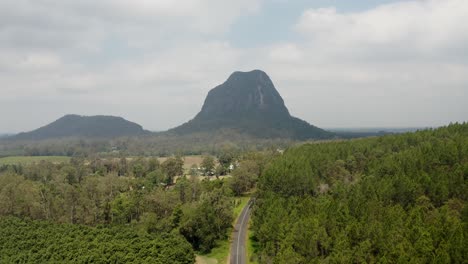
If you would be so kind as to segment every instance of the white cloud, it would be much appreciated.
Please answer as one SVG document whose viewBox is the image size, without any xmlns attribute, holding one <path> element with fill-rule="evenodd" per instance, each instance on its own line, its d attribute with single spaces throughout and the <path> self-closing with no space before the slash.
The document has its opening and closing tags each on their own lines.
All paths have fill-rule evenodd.
<svg viewBox="0 0 468 264">
<path fill-rule="evenodd" d="M 216 0 L 186 0 L 182 2 L 166 0 L 60 0 L 16 0 L 0 2 L 0 112 L 8 111 L 10 115 L 0 115 L 0 123 L 13 125 L 0 128 L 0 132 L 32 129 L 67 113 L 121 115 L 150 129 L 165 129 L 186 121 L 198 111 L 208 90 L 224 81 L 230 73 L 236 70 L 264 69 L 272 78 L 293 114 L 319 126 L 439 125 L 466 118 L 468 111 L 466 106 L 468 81 L 468 0 L 431 0 L 405 1 L 382 5 L 358 12 L 342 12 L 333 7 L 305 10 L 291 30 L 295 37 L 291 40 L 284 39 L 259 48 L 238 48 L 227 39 L 226 34 L 237 20 L 247 14 L 254 15 L 269 1 L 255 0 L 224 1 Z M 25 104 L 29 108 L 41 108 L 33 116 L 25 115 Z M 266 21 L 272 25 L 268 30 L 275 30 L 274 21 Z"/>
<path fill-rule="evenodd" d="M 0 26 L 1 38 L 3 45 L 13 45 L 28 48 L 57 48 L 86 47 L 95 48 L 100 46 L 100 42 L 108 36 L 121 35 L 131 42 L 155 43 L 164 41 L 158 37 L 173 38 L 187 37 L 187 35 L 216 34 L 225 32 L 234 21 L 241 15 L 255 12 L 259 7 L 260 0 L 246 1 L 186 0 L 182 2 L 167 0 L 104 0 L 100 1 L 84 0 L 79 1 L 71 0 L 17 0 L 0 2 Z"/>
<path fill-rule="evenodd" d="M 468 108 L 464 102 L 468 99 L 468 0 L 430 0 L 426 1 L 405 1 L 378 6 L 368 10 L 357 12 L 339 12 L 334 7 L 305 10 L 293 29 L 302 36 L 302 40 L 270 46 L 268 59 L 264 63 L 270 67 L 269 71 L 278 80 L 278 84 L 288 102 L 297 102 L 290 105 L 291 112 L 319 125 L 331 127 L 342 126 L 384 126 L 441 125 L 453 121 L 464 121 L 468 115 Z M 300 99 L 308 96 L 308 100 Z"/>
<path fill-rule="evenodd" d="M 16 128 L 0 127 L 1 131 L 27 130 L 44 124 L 44 119 L 31 120 L 22 114 L 22 104 L 34 104 L 56 109 L 57 115 L 49 120 L 58 117 L 62 112 L 120 114 L 113 105 L 128 109 L 130 105 L 145 105 L 150 112 L 158 113 L 150 119 L 147 112 L 130 112 L 129 117 L 153 129 L 163 129 L 189 118 L 197 111 L 209 86 L 221 81 L 214 76 L 222 72 L 226 73 L 237 69 L 239 52 L 221 38 L 235 20 L 244 15 L 257 12 L 261 0 L 220 1 L 214 0 L 187 0 L 182 2 L 165 0 L 108 0 L 98 1 L 84 0 L 80 1 L 68 0 L 16 0 L 0 2 L 0 105 L 9 108 L 13 115 L 17 112 L 17 118 L 24 118 L 24 125 Z M 172 110 L 174 117 L 165 115 L 172 104 L 186 104 L 189 108 L 181 113 Z"/>
<path fill-rule="evenodd" d="M 421 0 L 399 2 L 379 6 L 373 9 L 354 13 L 338 13 L 335 8 L 312 9 L 305 11 L 296 26 L 296 30 L 318 46 L 325 48 L 326 53 L 335 52 L 339 55 L 353 53 L 372 53 L 366 49 L 373 48 L 393 54 L 412 55 L 438 56 L 443 52 L 448 52 L 452 49 L 466 48 L 466 45 L 459 45 L 468 42 L 468 1 L 462 0 Z M 376 57 L 382 55 L 376 53 Z"/>
</svg>

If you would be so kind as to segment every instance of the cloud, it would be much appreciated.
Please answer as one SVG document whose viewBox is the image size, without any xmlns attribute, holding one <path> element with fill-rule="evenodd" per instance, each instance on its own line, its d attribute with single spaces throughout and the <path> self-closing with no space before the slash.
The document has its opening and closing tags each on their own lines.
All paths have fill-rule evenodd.
<svg viewBox="0 0 468 264">
<path fill-rule="evenodd" d="M 291 28 L 292 38 L 277 40 L 263 46 L 237 47 L 228 34 L 238 21 L 268 10 L 266 6 L 277 2 L 260 0 L 223 1 L 219 0 L 187 0 L 182 2 L 167 0 L 81 0 L 16 0 L 0 2 L 0 111 L 10 115 L 0 115 L 0 132 L 12 132 L 33 129 L 68 113 L 121 115 L 150 129 L 161 130 L 175 126 L 190 119 L 199 109 L 208 90 L 221 83 L 235 70 L 264 69 L 269 73 L 293 114 L 319 126 L 384 126 L 439 125 L 462 120 L 468 116 L 467 102 L 468 68 L 468 2 L 464 0 L 434 0 L 402 1 L 351 12 L 334 7 L 305 9 Z M 275 21 L 265 21 L 263 30 L 275 30 Z M 25 114 L 26 109 L 37 109 L 33 115 Z"/>
<path fill-rule="evenodd" d="M 0 1 L 0 79 L 1 87 L 0 105 L 12 107 L 12 114 L 18 113 L 18 118 L 24 118 L 24 125 L 16 128 L 3 127 L 1 131 L 27 130 L 44 124 L 44 119 L 29 120 L 19 105 L 26 104 L 54 108 L 58 116 L 63 112 L 116 114 L 116 105 L 129 110 L 129 106 L 145 105 L 149 111 L 154 111 L 154 118 L 148 118 L 148 113 L 128 110 L 131 119 L 141 122 L 151 129 L 161 129 L 174 126 L 182 120 L 190 118 L 199 108 L 206 90 L 220 80 L 216 73 L 226 73 L 236 69 L 239 52 L 227 42 L 221 38 L 236 19 L 243 15 L 257 12 L 260 5 L 260 0 L 221 1 L 209 0 L 187 0 L 182 3 L 168 0 L 115 0 L 91 1 L 17 0 L 19 1 Z M 180 113 L 172 110 L 173 116 L 166 115 L 171 105 L 185 104 L 188 109 Z"/>
<path fill-rule="evenodd" d="M 233 22 L 241 15 L 255 12 L 259 7 L 259 0 L 249 1 L 245 0 L 233 1 L 198 0 L 187 0 L 182 3 L 168 0 L 106 0 L 98 1 L 84 0 L 80 1 L 68 0 L 57 1 L 53 0 L 19 0 L 15 1 L 1 1 L 0 6 L 0 22 L 1 38 L 3 45 L 13 45 L 17 48 L 50 48 L 54 49 L 61 48 L 67 49 L 72 48 L 99 50 L 101 42 L 107 37 L 117 35 L 123 35 L 131 45 L 140 47 L 139 43 L 145 43 L 152 44 L 161 41 L 160 37 L 179 39 L 185 35 L 218 34 L 226 31 Z"/>
<path fill-rule="evenodd" d="M 372 58 L 381 59 L 383 54 L 386 59 L 396 58 L 401 59 L 407 56 L 414 56 L 434 58 L 452 52 L 454 48 L 458 51 L 467 47 L 463 44 L 468 43 L 468 2 L 463 0 L 421 0 L 398 2 L 379 6 L 369 10 L 353 13 L 338 13 L 334 7 L 314 9 L 306 10 L 295 27 L 296 30 L 311 42 L 318 46 L 325 47 L 326 54 L 334 53 L 338 55 L 350 56 L 357 55 L 370 55 L 369 49 L 379 49 L 379 53 L 373 52 Z"/>
<path fill-rule="evenodd" d="M 269 72 L 278 79 L 278 87 L 286 87 L 283 91 L 287 102 L 302 102 L 290 106 L 291 112 L 319 125 L 331 127 L 352 126 L 390 126 L 442 125 L 452 121 L 464 121 L 468 115 L 468 108 L 463 101 L 468 100 L 468 2 L 463 0 L 405 1 L 382 5 L 366 10 L 355 12 L 338 12 L 336 8 L 332 7 L 305 10 L 292 29 L 302 37 L 298 41 L 271 45 L 267 50 L 267 60 L 263 63 L 270 66 Z M 303 98 L 307 95 L 308 101 Z"/>
</svg>

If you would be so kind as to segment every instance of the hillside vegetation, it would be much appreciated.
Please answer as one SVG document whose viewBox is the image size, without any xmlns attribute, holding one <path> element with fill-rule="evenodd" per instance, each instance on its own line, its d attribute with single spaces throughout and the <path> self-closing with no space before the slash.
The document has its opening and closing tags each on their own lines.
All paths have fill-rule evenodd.
<svg viewBox="0 0 468 264">
<path fill-rule="evenodd" d="M 110 116 L 90 116 L 66 115 L 47 125 L 32 131 L 18 134 L 8 139 L 13 140 L 35 140 L 56 139 L 73 137 L 84 138 L 107 138 L 105 139 L 127 136 L 139 136 L 149 134 L 140 125 L 126 120 L 120 117 Z"/>
<path fill-rule="evenodd" d="M 186 135 L 173 135 L 165 133 L 156 133 L 151 135 L 139 137 L 122 137 L 111 139 L 94 139 L 72 138 L 51 139 L 38 141 L 26 140 L 12 141 L 0 140 L 0 157 L 5 156 L 48 156 L 52 155 L 57 156 L 90 156 L 101 155 L 118 157 L 123 156 L 169 156 L 174 154 L 193 155 L 197 155 L 209 153 L 214 155 L 218 155 L 226 151 L 226 149 L 233 150 L 240 152 L 265 150 L 268 149 L 285 148 L 298 142 L 287 139 L 260 139 L 229 129 L 223 129 L 213 133 L 205 132 Z"/>
<path fill-rule="evenodd" d="M 450 263 L 465 263 L 468 252 L 468 231 L 467 227 L 468 213 L 467 201 L 468 189 L 468 124 L 463 123 L 437 129 L 399 135 L 326 144 L 308 144 L 288 150 L 283 156 L 272 162 L 259 179 L 257 199 L 253 217 L 253 230 L 258 249 L 257 256 L 260 263 Z"/>
</svg>

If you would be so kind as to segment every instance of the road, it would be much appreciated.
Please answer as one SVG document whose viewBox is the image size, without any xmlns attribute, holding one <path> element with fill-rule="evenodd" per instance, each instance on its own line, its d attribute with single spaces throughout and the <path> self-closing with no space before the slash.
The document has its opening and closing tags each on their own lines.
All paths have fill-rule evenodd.
<svg viewBox="0 0 468 264">
<path fill-rule="evenodd" d="M 246 248 L 246 244 L 248 224 L 250 216 L 250 209 L 251 201 L 249 201 L 242 211 L 235 225 L 233 234 L 233 238 L 231 246 L 230 261 L 231 264 L 247 264 Z"/>
</svg>

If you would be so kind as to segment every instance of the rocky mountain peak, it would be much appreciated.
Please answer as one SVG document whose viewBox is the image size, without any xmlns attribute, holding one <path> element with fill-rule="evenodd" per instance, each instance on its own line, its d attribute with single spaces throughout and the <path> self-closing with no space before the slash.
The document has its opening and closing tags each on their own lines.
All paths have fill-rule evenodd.
<svg viewBox="0 0 468 264">
<path fill-rule="evenodd" d="M 231 74 L 225 82 L 209 91 L 202 108 L 195 118 L 184 124 L 168 131 L 169 133 L 182 134 L 188 134 L 204 132 L 213 133 L 220 130 L 227 129 L 261 138 L 285 138 L 300 139 L 329 138 L 334 136 L 332 133 L 325 131 L 297 118 L 291 116 L 281 96 L 275 87 L 269 76 L 264 72 L 260 70 L 252 70 L 254 71 L 244 72 L 237 71 Z"/>
<path fill-rule="evenodd" d="M 209 92 L 201 111 L 197 117 L 202 118 L 234 117 L 253 116 L 266 116 L 275 115 L 279 117 L 285 117 L 289 116 L 289 112 L 285 105 L 283 100 L 271 80 L 265 72 L 258 70 L 247 72 L 235 72 L 222 84 L 216 87 Z"/>
</svg>

